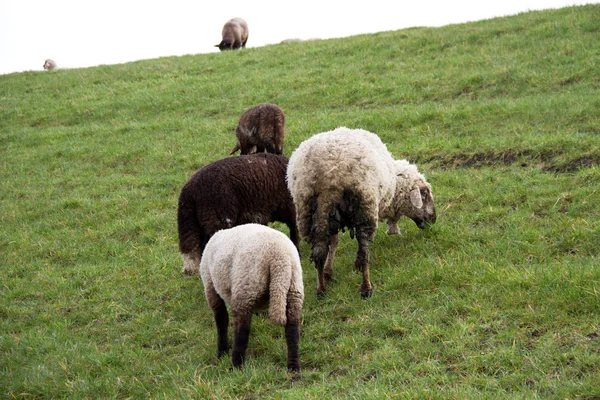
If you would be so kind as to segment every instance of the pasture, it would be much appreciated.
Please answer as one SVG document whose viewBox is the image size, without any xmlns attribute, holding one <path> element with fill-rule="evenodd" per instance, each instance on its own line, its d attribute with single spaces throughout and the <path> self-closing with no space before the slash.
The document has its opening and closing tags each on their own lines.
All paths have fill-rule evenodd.
<svg viewBox="0 0 600 400">
<path fill-rule="evenodd" d="M 0 76 L 0 398 L 293 398 L 600 398 L 600 4 L 518 15 L 438 28 L 415 28 L 337 39 L 273 45 L 230 52 L 162 58 L 94 68 L 16 73 Z M 179 190 L 198 167 L 227 156 L 235 142 L 234 129 L 241 112 L 263 101 L 278 104 L 286 113 L 285 156 L 311 135 L 343 126 L 377 132 L 394 156 L 416 162 L 432 186 L 439 218 L 429 230 L 419 230 L 411 220 L 400 220 L 401 236 L 387 236 L 382 223 L 370 248 L 373 297 L 363 301 L 358 291 L 362 276 L 353 270 L 357 241 L 341 233 L 334 278 L 324 299 L 316 299 L 316 276 L 305 241 L 301 245 L 305 294 L 300 345 L 301 380 L 287 374 L 284 332 L 261 315 L 254 317 L 245 369 L 230 371 L 230 358 L 217 359 L 215 324 L 199 278 L 182 275 L 177 242 L 176 212 Z"/>
</svg>

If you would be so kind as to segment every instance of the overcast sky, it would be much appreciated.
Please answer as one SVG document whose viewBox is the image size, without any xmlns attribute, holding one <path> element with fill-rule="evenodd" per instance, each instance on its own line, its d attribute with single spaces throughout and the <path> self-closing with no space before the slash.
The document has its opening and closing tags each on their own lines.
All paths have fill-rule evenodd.
<svg viewBox="0 0 600 400">
<path fill-rule="evenodd" d="M 53 58 L 60 67 L 74 68 L 117 63 L 166 56 L 218 52 L 214 45 L 220 42 L 222 25 L 230 18 L 239 17 L 245 18 L 249 26 L 248 48 L 281 42 L 285 39 L 296 38 L 307 39 L 340 37 L 420 26 L 438 26 L 516 14 L 520 12 L 600 2 L 600 0 L 581 1 L 567 0 L 422 0 L 418 1 L 374 0 L 353 2 L 347 1 L 308 0 L 288 2 L 283 1 L 237 0 L 216 1 L 196 0 L 167 0 L 163 1 L 143 0 L 0 0 L 0 74 L 30 70 L 43 70 L 42 66 L 46 58 Z"/>
</svg>

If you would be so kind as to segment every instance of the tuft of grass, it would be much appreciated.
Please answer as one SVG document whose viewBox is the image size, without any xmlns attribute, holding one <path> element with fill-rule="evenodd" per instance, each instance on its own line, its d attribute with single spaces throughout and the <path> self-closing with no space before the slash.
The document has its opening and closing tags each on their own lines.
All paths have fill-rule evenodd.
<svg viewBox="0 0 600 400">
<path fill-rule="evenodd" d="M 597 266 L 600 243 L 600 138 L 599 55 L 600 5 L 586 5 L 437 28 L 416 28 L 330 40 L 304 42 L 212 54 L 170 57 L 92 68 L 0 75 L 0 396 L 8 398 L 336 398 L 593 398 L 600 395 L 600 271 Z M 275 102 L 287 112 L 285 155 L 313 134 L 340 126 L 359 127 L 378 133 L 395 157 L 416 161 L 433 186 L 439 222 L 422 232 L 408 220 L 401 223 L 402 237 L 388 237 L 381 226 L 370 249 L 374 296 L 364 302 L 358 293 L 361 277 L 352 270 L 357 244 L 342 234 L 333 281 L 324 300 L 315 298 L 315 270 L 308 260 L 309 247 L 302 243 L 305 290 L 301 344 L 302 379 L 287 374 L 284 333 L 261 314 L 254 317 L 246 367 L 232 372 L 229 359 L 216 357 L 216 331 L 200 280 L 181 275 L 175 219 L 178 193 L 193 171 L 228 154 L 235 141 L 233 131 L 240 113 L 259 102 Z"/>
</svg>

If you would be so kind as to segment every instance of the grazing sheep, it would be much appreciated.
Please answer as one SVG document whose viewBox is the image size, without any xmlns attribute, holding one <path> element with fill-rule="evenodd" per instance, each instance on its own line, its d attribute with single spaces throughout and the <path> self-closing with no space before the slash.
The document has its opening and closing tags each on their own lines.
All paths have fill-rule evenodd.
<svg viewBox="0 0 600 400">
<path fill-rule="evenodd" d="M 241 18 L 233 18 L 225 23 L 222 32 L 222 41 L 214 47 L 218 47 L 222 51 L 232 49 L 238 49 L 241 47 L 245 48 L 248 37 L 248 26 L 245 20 Z"/>
<path fill-rule="evenodd" d="M 56 68 L 57 66 L 56 62 L 54 60 L 50 59 L 46 59 L 43 65 L 43 68 L 46 70 L 52 70 Z"/>
<path fill-rule="evenodd" d="M 298 347 L 300 334 L 299 327 L 304 295 L 300 258 L 294 244 L 282 233 L 271 228 L 256 224 L 246 224 L 216 232 L 206 246 L 200 265 L 200 273 L 204 286 L 206 299 L 214 314 L 218 338 L 218 355 L 221 356 L 229 350 L 228 335 L 228 316 L 226 304 L 229 304 L 233 317 L 234 336 L 232 356 L 232 364 L 239 368 L 244 361 L 250 333 L 252 313 L 268 305 L 268 311 L 271 322 L 285 327 L 288 355 L 288 370 L 300 371 Z"/>
<path fill-rule="evenodd" d="M 266 151 L 270 153 L 283 154 L 283 146 L 285 131 L 285 113 L 281 108 L 274 104 L 264 103 L 245 111 L 241 116 L 235 130 L 237 142 L 230 154 L 231 155 L 240 150 L 242 155 L 247 154 L 260 153 Z"/>
<path fill-rule="evenodd" d="M 352 239 L 355 234 L 358 242 L 358 251 L 355 267 L 363 273 L 363 281 L 360 290 L 362 297 L 369 297 L 372 293 L 368 264 L 368 242 L 374 237 L 378 220 L 388 219 L 388 234 L 398 233 L 396 222 L 402 215 L 413 219 L 420 229 L 436 221 L 436 216 L 431 187 L 413 165 L 404 160 L 395 161 L 377 135 L 360 129 L 354 130 L 341 127 L 332 131 L 318 134 L 303 142 L 291 156 L 287 173 L 288 186 L 296 207 L 298 231 L 312 246 L 311 258 L 318 272 L 317 295 L 323 295 L 326 291 L 326 280 L 331 278 L 333 271 L 333 261 L 338 242 L 338 232 L 348 227 Z"/>
<path fill-rule="evenodd" d="M 275 221 L 284 222 L 289 228 L 291 240 L 298 247 L 299 238 L 295 218 L 295 209 L 289 192 L 286 185 L 286 177 L 287 159 L 281 155 L 259 154 L 225 158 L 206 165 L 195 173 L 183 187 L 179 196 L 177 217 L 178 221 L 179 248 L 183 258 L 183 272 L 190 275 L 198 275 L 198 269 L 203 250 L 211 236 L 219 230 L 247 223 L 255 223 L 266 224 Z"/>
</svg>

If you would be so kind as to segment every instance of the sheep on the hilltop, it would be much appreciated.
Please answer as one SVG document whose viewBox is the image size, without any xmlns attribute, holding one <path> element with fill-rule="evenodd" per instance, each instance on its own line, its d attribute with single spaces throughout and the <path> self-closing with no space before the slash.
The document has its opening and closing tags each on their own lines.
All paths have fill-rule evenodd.
<svg viewBox="0 0 600 400">
<path fill-rule="evenodd" d="M 222 41 L 214 47 L 218 47 L 222 51 L 232 49 L 238 49 L 242 47 L 245 48 L 248 38 L 248 26 L 245 20 L 241 18 L 233 18 L 226 22 L 222 31 Z"/>
<path fill-rule="evenodd" d="M 230 306 L 234 321 L 233 325 L 234 333 L 232 360 L 234 366 L 239 367 L 244 361 L 250 333 L 252 313 L 268 305 L 268 314 L 272 323 L 284 326 L 288 353 L 288 370 L 300 371 L 298 346 L 300 335 L 299 326 L 304 295 L 300 258 L 294 245 L 283 233 L 271 228 L 255 224 L 246 224 L 219 231 L 213 235 L 206 246 L 200 265 L 200 274 L 204 285 L 206 300 L 213 311 L 217 330 L 218 355 L 222 356 L 229 350 L 228 333 L 228 314 L 226 304 Z"/>
<path fill-rule="evenodd" d="M 437 220 L 430 185 L 414 166 L 405 161 L 395 161 L 377 135 L 361 129 L 353 130 L 341 127 L 332 131 L 318 134 L 301 143 L 290 158 L 287 174 L 288 185 L 296 207 L 298 228 L 301 236 L 307 239 L 312 248 L 311 256 L 318 273 L 317 295 L 323 295 L 326 290 L 326 279 L 330 279 L 333 272 L 333 261 L 338 242 L 338 232 L 348 227 L 351 237 L 357 236 L 358 250 L 355 267 L 363 273 L 363 281 L 360 290 L 362 297 L 368 297 L 373 293 L 369 277 L 369 255 L 368 242 L 374 237 L 378 220 L 387 219 L 390 234 L 397 233 L 396 221 L 403 215 L 413 219 L 420 229 Z"/>
<path fill-rule="evenodd" d="M 46 59 L 43 65 L 43 68 L 46 70 L 52 70 L 56 68 L 57 66 L 56 62 L 54 60 L 50 59 Z"/>
<path fill-rule="evenodd" d="M 247 154 L 260 153 L 266 151 L 270 153 L 283 154 L 283 145 L 285 133 L 285 113 L 281 108 L 274 104 L 264 103 L 247 110 L 242 114 L 236 127 L 235 132 L 237 142 L 230 155 L 240 150 L 242 155 Z"/>
<path fill-rule="evenodd" d="M 284 222 L 289 228 L 291 241 L 298 247 L 298 234 L 295 217 L 295 209 L 289 192 L 286 185 L 286 170 L 288 162 L 284 156 L 265 153 L 225 158 L 206 165 L 195 173 L 182 188 L 179 198 L 177 215 L 179 240 L 179 248 L 183 258 L 183 271 L 187 274 L 194 275 L 198 274 L 198 269 L 203 250 L 211 236 L 219 230 L 247 223 L 255 223 L 266 224 L 275 221 Z"/>
</svg>

